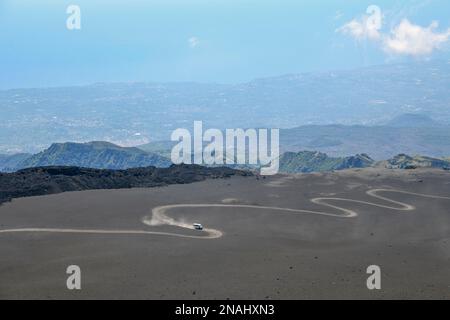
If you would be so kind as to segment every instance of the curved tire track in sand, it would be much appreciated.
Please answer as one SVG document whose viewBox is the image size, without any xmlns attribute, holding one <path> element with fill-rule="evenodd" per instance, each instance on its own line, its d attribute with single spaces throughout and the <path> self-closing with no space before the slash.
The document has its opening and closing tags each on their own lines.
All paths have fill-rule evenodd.
<svg viewBox="0 0 450 320">
<path fill-rule="evenodd" d="M 366 191 L 367 195 L 384 201 L 392 205 L 382 204 L 352 199 L 333 197 L 320 197 L 309 200 L 315 204 L 328 207 L 341 212 L 341 214 L 319 211 L 265 206 L 238 204 L 180 204 L 160 206 L 153 208 L 151 216 L 145 216 L 142 220 L 143 223 L 150 226 L 167 225 L 179 227 L 185 229 L 193 229 L 192 225 L 188 223 L 176 220 L 168 216 L 166 212 L 173 209 L 186 208 L 212 208 L 216 207 L 225 208 L 243 208 L 278 211 L 296 214 L 312 214 L 343 218 L 353 218 L 359 216 L 356 211 L 328 203 L 331 201 L 338 201 L 349 202 L 366 205 L 397 211 L 412 211 L 416 209 L 413 205 L 408 204 L 385 197 L 378 194 L 380 192 L 387 192 L 407 194 L 426 198 L 450 200 L 450 197 L 430 195 L 392 189 L 373 189 Z M 213 239 L 223 237 L 223 232 L 215 229 L 204 229 L 201 235 L 191 235 L 167 232 L 162 232 L 142 230 L 117 230 L 95 229 L 44 228 L 19 228 L 17 229 L 8 229 L 0 230 L 0 234 L 11 233 L 39 232 L 46 233 L 108 234 L 135 235 L 154 235 L 167 236 L 196 239 Z"/>
</svg>

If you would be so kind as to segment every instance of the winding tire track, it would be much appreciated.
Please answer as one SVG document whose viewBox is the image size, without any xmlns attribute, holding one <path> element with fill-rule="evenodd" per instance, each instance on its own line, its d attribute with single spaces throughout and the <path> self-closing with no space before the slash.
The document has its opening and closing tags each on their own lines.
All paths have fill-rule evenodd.
<svg viewBox="0 0 450 320">
<path fill-rule="evenodd" d="M 173 209 L 186 208 L 244 208 L 287 212 L 295 214 L 313 214 L 341 218 L 353 218 L 359 216 L 356 211 L 328 203 L 331 201 L 337 201 L 348 202 L 367 205 L 397 211 L 412 211 L 416 209 L 413 205 L 408 204 L 385 197 L 378 194 L 380 192 L 400 193 L 434 199 L 439 199 L 450 200 L 450 197 L 430 195 L 392 189 L 371 189 L 366 192 L 367 195 L 384 201 L 390 204 L 380 204 L 364 201 L 344 198 L 324 197 L 314 198 L 309 200 L 315 204 L 325 206 L 341 212 L 340 214 L 321 211 L 316 211 L 277 207 L 237 204 L 180 204 L 159 206 L 152 209 L 152 215 L 143 217 L 142 222 L 146 225 L 150 226 L 167 225 L 174 226 L 186 229 L 193 230 L 192 224 L 182 222 L 168 216 L 166 212 Z M 196 239 L 215 239 L 223 236 L 223 232 L 216 229 L 204 229 L 201 236 L 166 232 L 162 232 L 142 230 L 117 230 L 95 229 L 44 228 L 19 228 L 17 229 L 0 229 L 0 234 L 15 233 L 32 233 L 36 232 L 47 233 L 96 234 L 138 235 L 152 235 L 167 236 Z"/>
</svg>

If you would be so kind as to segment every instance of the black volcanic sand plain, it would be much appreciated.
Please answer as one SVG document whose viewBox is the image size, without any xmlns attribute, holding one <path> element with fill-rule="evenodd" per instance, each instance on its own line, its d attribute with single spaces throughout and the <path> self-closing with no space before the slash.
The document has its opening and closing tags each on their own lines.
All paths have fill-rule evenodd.
<svg viewBox="0 0 450 320">
<path fill-rule="evenodd" d="M 223 232 L 223 236 L 215 239 L 192 239 L 160 235 L 36 233 L 0 233 L 0 298 L 77 299 L 292 299 L 330 298 L 335 299 L 383 299 L 450 299 L 450 200 L 426 198 L 409 194 L 382 192 L 378 194 L 416 207 L 411 211 L 398 211 L 354 202 L 332 201 L 328 203 L 356 211 L 358 216 L 351 218 L 311 214 L 298 214 L 279 210 L 233 207 L 176 208 L 166 213 L 172 217 L 190 223 L 197 222 Z M 371 168 L 322 174 L 309 174 L 261 178 L 237 176 L 225 179 L 208 180 L 191 184 L 151 188 L 83 191 L 16 199 L 0 206 L 0 229 L 25 228 L 51 228 L 152 230 L 184 234 L 201 235 L 206 231 L 189 230 L 174 226 L 147 226 L 140 221 L 156 206 L 176 204 L 241 204 L 311 210 L 342 214 L 339 210 L 311 202 L 314 197 L 336 197 L 392 205 L 365 193 L 373 188 L 394 189 L 431 195 L 450 196 L 450 173 L 443 170 L 388 170 Z M 66 288 L 66 267 L 77 264 L 82 269 L 82 289 L 70 291 Z M 366 267 L 377 264 L 382 270 L 381 290 L 368 290 L 366 286 Z"/>
</svg>

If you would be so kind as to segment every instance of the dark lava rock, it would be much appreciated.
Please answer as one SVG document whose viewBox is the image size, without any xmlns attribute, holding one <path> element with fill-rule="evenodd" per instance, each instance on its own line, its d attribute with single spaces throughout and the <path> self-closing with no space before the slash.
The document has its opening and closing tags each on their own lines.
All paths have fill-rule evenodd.
<svg viewBox="0 0 450 320">
<path fill-rule="evenodd" d="M 250 172 L 223 167 L 216 167 L 212 168 L 195 165 L 173 165 L 167 168 L 158 168 L 154 167 L 136 168 L 124 170 L 111 170 L 95 169 L 76 167 L 58 167 L 60 166 L 28 168 L 12 173 L 0 173 L 0 204 L 14 198 L 52 194 L 70 191 L 77 191 L 103 189 L 144 188 L 162 186 L 173 184 L 182 184 L 191 183 L 208 179 L 227 178 L 233 176 L 252 176 Z"/>
</svg>

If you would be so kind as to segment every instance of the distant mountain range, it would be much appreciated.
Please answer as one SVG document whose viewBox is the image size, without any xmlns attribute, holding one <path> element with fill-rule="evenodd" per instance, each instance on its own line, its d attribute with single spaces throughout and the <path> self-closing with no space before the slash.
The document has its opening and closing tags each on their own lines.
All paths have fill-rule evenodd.
<svg viewBox="0 0 450 320">
<path fill-rule="evenodd" d="M 301 126 L 334 124 L 343 125 L 358 136 L 361 131 L 389 142 L 391 136 L 397 137 L 403 133 L 393 129 L 392 134 L 378 136 L 386 128 L 373 129 L 364 127 L 387 125 L 395 117 L 406 113 L 425 114 L 445 125 L 450 125 L 450 64 L 446 61 L 431 61 L 405 64 L 389 64 L 352 70 L 315 73 L 294 74 L 260 79 L 238 84 L 166 83 L 126 83 L 98 84 L 86 86 L 39 89 L 20 89 L 0 91 L 0 153 L 38 152 L 54 142 L 110 141 L 125 146 L 144 144 L 153 140 L 168 140 L 172 131 L 177 128 L 191 128 L 194 120 L 202 120 L 207 127 L 220 129 L 233 128 L 292 128 Z M 315 144 L 335 144 L 336 149 L 318 151 L 331 153 L 340 152 L 340 156 L 364 152 L 378 159 L 377 149 L 365 150 L 347 147 L 339 149 L 337 144 L 347 145 L 344 137 L 322 137 L 318 126 L 312 141 L 305 141 L 313 149 Z M 439 156 L 432 147 L 433 153 L 410 149 L 396 152 L 417 153 Z M 417 149 L 425 149 L 427 144 L 417 141 Z M 435 136 L 434 132 L 423 131 L 420 136 Z M 365 126 L 359 130 L 351 128 L 355 125 Z M 408 142 L 408 147 L 414 147 L 413 140 Z M 365 143 L 371 145 L 373 138 Z M 357 142 L 358 147 L 365 142 Z M 398 139 L 391 142 L 397 145 Z"/>
<path fill-rule="evenodd" d="M 34 155 L 21 154 L 9 156 L 0 156 L 0 171 L 11 172 L 26 168 L 53 166 L 73 166 L 86 168 L 109 169 L 117 170 L 152 166 L 157 167 L 167 167 L 172 164 L 168 157 L 170 153 L 167 148 L 174 143 L 162 143 L 155 146 L 143 146 L 147 150 L 152 150 L 152 152 L 145 151 L 137 148 L 125 148 L 106 142 L 91 142 L 87 143 L 54 143 L 47 149 Z M 323 152 L 303 150 L 299 152 L 285 152 L 280 157 L 280 173 L 323 172 L 353 168 L 378 167 L 406 169 L 422 167 L 450 168 L 450 159 L 421 156 L 409 156 L 405 154 L 400 154 L 386 160 L 376 161 L 365 153 L 342 157 L 330 156 Z M 229 165 L 229 167 L 236 169 L 255 170 L 257 166 L 241 165 Z"/>
<path fill-rule="evenodd" d="M 106 142 L 90 142 L 88 143 L 57 143 L 53 144 L 47 149 L 35 155 L 20 155 L 5 157 L 5 161 L 0 162 L 0 171 L 14 171 L 25 168 L 49 166 L 74 166 L 87 168 L 110 169 L 123 169 L 152 166 L 159 167 L 167 167 L 171 165 L 171 161 L 160 155 L 146 152 L 137 148 L 125 148 Z"/>
<path fill-rule="evenodd" d="M 423 156 L 417 156 L 413 157 L 405 154 L 400 154 L 390 159 L 385 161 L 381 161 L 378 165 L 384 167 L 394 169 L 411 169 L 428 167 L 429 168 L 437 168 L 450 169 L 450 159 L 439 159 Z"/>
<path fill-rule="evenodd" d="M 404 154 L 400 154 L 390 159 L 382 161 L 375 161 L 366 154 L 359 154 L 354 156 L 342 157 L 331 157 L 324 153 L 307 151 L 295 153 L 289 152 L 283 154 L 280 158 L 280 173 L 287 173 L 323 172 L 347 169 L 374 167 L 392 169 L 405 169 L 428 168 L 438 168 L 450 170 L 450 159 L 440 159 L 423 156 L 409 156 Z"/>
<path fill-rule="evenodd" d="M 376 162 L 365 154 L 340 158 L 338 157 L 330 157 L 326 154 L 318 152 L 306 151 L 297 153 L 289 152 L 284 153 L 280 158 L 280 172 L 285 173 L 297 173 L 320 172 L 339 170 L 354 168 L 359 168 L 370 167 Z"/>
</svg>

